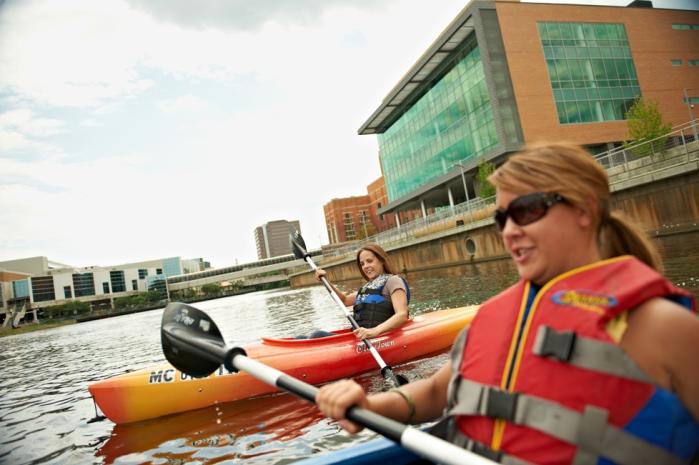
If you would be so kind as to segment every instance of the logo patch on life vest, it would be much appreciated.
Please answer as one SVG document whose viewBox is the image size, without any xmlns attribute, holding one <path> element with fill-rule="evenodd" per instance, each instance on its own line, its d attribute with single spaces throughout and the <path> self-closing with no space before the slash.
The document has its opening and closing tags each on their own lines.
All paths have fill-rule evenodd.
<svg viewBox="0 0 699 465">
<path fill-rule="evenodd" d="M 603 314 L 605 308 L 610 308 L 617 305 L 617 301 L 616 297 L 596 293 L 584 290 L 566 290 L 555 293 L 552 297 L 553 302 L 557 304 L 570 306 L 597 313 Z"/>
</svg>

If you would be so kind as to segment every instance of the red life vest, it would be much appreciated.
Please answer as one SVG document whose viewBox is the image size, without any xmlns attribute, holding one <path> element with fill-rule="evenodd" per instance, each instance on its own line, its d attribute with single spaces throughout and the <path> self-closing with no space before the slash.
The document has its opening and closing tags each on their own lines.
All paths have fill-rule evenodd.
<svg viewBox="0 0 699 465">
<path fill-rule="evenodd" d="M 565 273 L 548 282 L 535 295 L 530 283 L 521 281 L 483 304 L 469 329 L 463 350 L 454 368 L 455 375 L 449 390 L 450 413 L 457 423 L 452 428 L 463 446 L 505 463 L 576 464 L 619 463 L 683 463 L 695 452 L 699 435 L 699 426 L 675 395 L 655 385 L 620 348 L 606 329 L 610 320 L 654 297 L 666 297 L 697 310 L 692 295 L 675 287 L 656 272 L 633 257 L 624 256 L 598 262 Z"/>
</svg>

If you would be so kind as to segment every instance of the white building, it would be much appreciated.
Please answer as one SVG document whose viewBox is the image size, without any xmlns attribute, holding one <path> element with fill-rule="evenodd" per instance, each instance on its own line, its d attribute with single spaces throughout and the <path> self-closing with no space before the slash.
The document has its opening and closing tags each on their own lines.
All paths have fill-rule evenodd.
<svg viewBox="0 0 699 465">
<path fill-rule="evenodd" d="M 179 257 L 175 257 L 104 267 L 97 266 L 78 268 L 49 261 L 46 257 L 32 257 L 23 259 L 0 262 L 0 314 L 7 313 L 9 307 L 27 303 L 30 308 L 38 308 L 66 303 L 73 300 L 93 302 L 105 301 L 110 302 L 117 297 L 127 296 L 165 286 L 168 277 L 202 271 L 205 263 L 202 259 L 184 260 Z"/>
</svg>

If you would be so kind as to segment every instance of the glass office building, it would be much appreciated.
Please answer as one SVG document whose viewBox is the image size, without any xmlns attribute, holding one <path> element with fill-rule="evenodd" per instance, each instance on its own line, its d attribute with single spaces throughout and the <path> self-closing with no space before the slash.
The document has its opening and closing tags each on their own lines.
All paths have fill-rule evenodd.
<svg viewBox="0 0 699 465">
<path fill-rule="evenodd" d="M 699 23 L 699 12 L 654 8 L 650 2 L 631 2 L 627 7 L 496 1 L 469 2 L 389 92 L 359 130 L 359 134 L 376 134 L 388 202 L 378 210 L 378 214 L 410 212 L 436 210 L 472 199 L 479 194 L 478 168 L 485 162 L 500 163 L 527 144 L 557 140 L 577 144 L 596 152 L 616 148 L 628 139 L 627 112 L 638 97 L 659 103 L 665 121 L 680 125 L 688 120 L 687 100 L 693 101 L 699 88 L 696 48 L 699 38 L 692 25 Z"/>
<path fill-rule="evenodd" d="M 571 124 L 623 120 L 626 113 L 641 94 L 636 72 L 624 24 L 598 23 L 539 22 L 538 27 L 560 124 Z"/>
<path fill-rule="evenodd" d="M 378 136 L 381 161 L 389 200 L 396 199 L 453 170 L 456 162 L 464 162 L 493 148 L 498 142 L 489 93 L 486 84 L 479 48 L 474 35 L 471 35 L 464 48 L 452 58 L 445 73 L 435 79 L 434 85 L 384 133 Z"/>
</svg>

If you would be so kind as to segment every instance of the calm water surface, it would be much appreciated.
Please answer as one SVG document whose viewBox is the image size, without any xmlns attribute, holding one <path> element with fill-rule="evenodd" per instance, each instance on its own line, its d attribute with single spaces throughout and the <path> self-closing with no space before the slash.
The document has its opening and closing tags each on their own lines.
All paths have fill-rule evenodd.
<svg viewBox="0 0 699 465">
<path fill-rule="evenodd" d="M 163 362 L 159 332 L 161 310 L 153 311 L 79 324 L 0 339 L 0 464 L 66 463 L 177 464 L 233 463 L 251 465 L 288 463 L 313 454 L 342 448 L 349 444 L 368 440 L 375 436 L 370 431 L 351 437 L 340 431 L 336 424 L 321 417 L 313 405 L 284 394 L 228 404 L 125 426 L 116 426 L 108 420 L 90 423 L 96 412 L 86 386 L 97 380 Z M 316 328 L 345 327 L 347 321 L 321 286 L 306 289 L 269 291 L 203 302 L 195 304 L 212 315 L 227 341 L 244 344 L 266 336 L 283 337 L 307 332 Z M 472 266 L 468 265 L 408 275 L 412 292 L 411 313 L 416 314 L 438 309 L 479 303 L 515 281 L 516 273 L 508 260 Z M 666 274 L 672 281 L 696 294 L 699 290 L 699 233 L 666 237 L 659 243 L 665 258 Z M 414 379 L 429 376 L 445 362 L 446 354 L 395 367 L 397 372 Z M 380 376 L 366 374 L 357 379 L 370 390 L 381 390 Z M 360 283 L 342 283 L 348 289 Z"/>
</svg>

